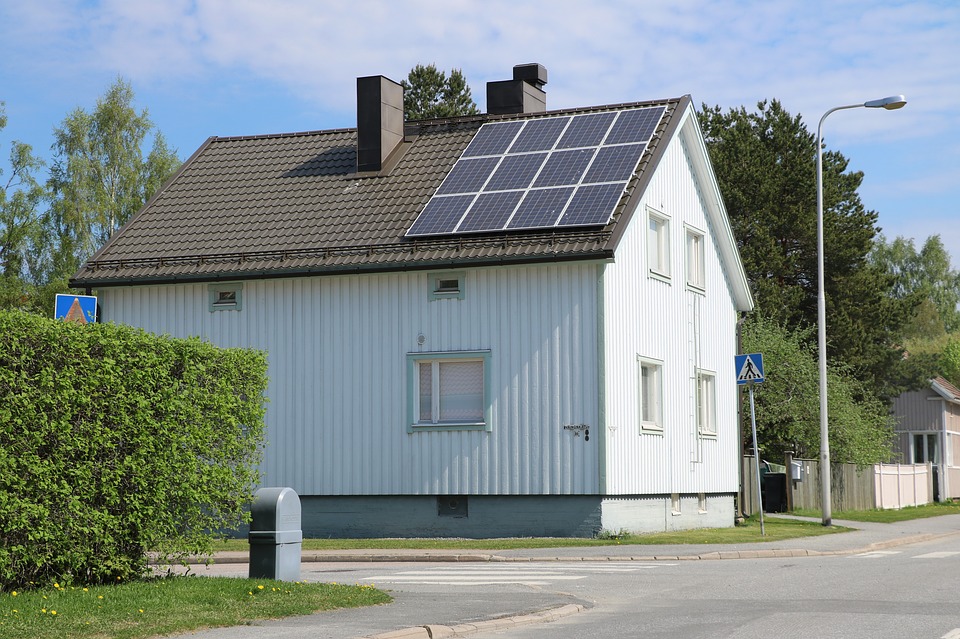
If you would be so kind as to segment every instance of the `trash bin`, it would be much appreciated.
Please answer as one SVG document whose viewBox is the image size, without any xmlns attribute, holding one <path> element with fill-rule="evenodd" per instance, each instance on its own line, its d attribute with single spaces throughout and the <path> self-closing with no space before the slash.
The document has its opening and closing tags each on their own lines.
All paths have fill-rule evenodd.
<svg viewBox="0 0 960 639">
<path fill-rule="evenodd" d="M 250 548 L 249 577 L 287 581 L 298 581 L 300 576 L 302 538 L 300 501 L 296 492 L 289 487 L 277 488 L 272 487 L 257 489 L 251 509 L 252 520 L 248 537 Z"/>
<path fill-rule="evenodd" d="M 777 473 L 769 472 L 763 476 L 762 481 L 763 508 L 765 512 L 772 512 L 776 513 L 786 511 L 786 498 L 787 482 L 785 473 Z"/>
</svg>

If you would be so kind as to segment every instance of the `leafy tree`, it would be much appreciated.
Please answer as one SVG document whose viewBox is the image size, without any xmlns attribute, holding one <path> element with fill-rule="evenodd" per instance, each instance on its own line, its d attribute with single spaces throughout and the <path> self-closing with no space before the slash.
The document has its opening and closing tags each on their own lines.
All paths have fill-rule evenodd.
<svg viewBox="0 0 960 639">
<path fill-rule="evenodd" d="M 919 251 L 915 247 L 914 240 L 899 236 L 888 243 L 884 235 L 879 235 L 871 254 L 871 261 L 891 275 L 894 283 L 892 292 L 897 298 L 909 301 L 913 316 L 909 328 L 911 337 L 922 337 L 935 338 L 944 332 L 953 332 L 960 329 L 960 273 L 952 268 L 949 255 L 939 235 L 929 236 Z"/>
<path fill-rule="evenodd" d="M 133 107 L 134 93 L 130 84 L 119 78 L 97 102 L 92 113 L 77 107 L 55 130 L 55 158 L 49 182 L 53 197 L 48 229 L 56 246 L 48 264 L 54 278 L 68 276 L 139 209 L 180 164 L 175 152 L 168 147 L 161 133 L 155 133 L 151 151 L 144 157 L 144 141 L 154 127 L 145 109 L 138 113 Z"/>
<path fill-rule="evenodd" d="M 0 181 L 0 308 L 29 308 L 32 283 L 30 276 L 30 258 L 36 247 L 40 231 L 40 208 L 45 196 L 45 190 L 34 176 L 44 165 L 33 153 L 29 145 L 14 140 L 11 144 L 9 159 L 10 174 L 6 181 Z M 0 132 L 5 128 L 7 121 L 3 102 L 0 102 Z M 0 168 L 0 178 L 4 174 Z"/>
<path fill-rule="evenodd" d="M 404 89 L 404 111 L 406 119 L 413 120 L 454 117 L 479 113 L 465 78 L 460 69 L 452 69 L 448 78 L 444 71 L 438 70 L 434 64 L 426 65 L 418 64 L 410 72 L 407 79 L 400 82 Z"/>
<path fill-rule="evenodd" d="M 810 329 L 790 330 L 777 321 L 754 314 L 743 324 L 743 346 L 746 352 L 762 352 L 764 356 L 765 382 L 755 388 L 756 414 L 759 446 L 763 454 L 772 459 L 781 459 L 785 451 L 792 450 L 800 457 L 817 458 L 820 446 L 819 394 L 819 370 L 817 353 L 810 343 Z M 833 363 L 828 368 L 828 405 L 831 460 L 863 465 L 887 461 L 891 452 L 892 420 L 886 404 L 873 396 L 850 367 Z"/>
<path fill-rule="evenodd" d="M 724 112 L 718 107 L 703 106 L 701 122 L 707 145 L 759 313 L 790 327 L 817 325 L 816 136 L 808 131 L 800 116 L 791 116 L 777 100 L 760 102 L 755 113 L 742 107 Z M 848 171 L 848 161 L 840 153 L 828 151 L 823 155 L 825 247 L 828 349 L 831 359 L 845 362 L 867 378 L 869 389 L 878 396 L 896 392 L 889 374 L 900 358 L 900 330 L 906 314 L 902 303 L 888 294 L 893 282 L 888 274 L 868 259 L 877 231 L 877 213 L 865 209 L 857 192 L 864 174 Z"/>
<path fill-rule="evenodd" d="M 960 337 L 955 337 L 947 342 L 943 348 L 939 360 L 939 368 L 944 378 L 955 386 L 960 387 Z"/>
</svg>

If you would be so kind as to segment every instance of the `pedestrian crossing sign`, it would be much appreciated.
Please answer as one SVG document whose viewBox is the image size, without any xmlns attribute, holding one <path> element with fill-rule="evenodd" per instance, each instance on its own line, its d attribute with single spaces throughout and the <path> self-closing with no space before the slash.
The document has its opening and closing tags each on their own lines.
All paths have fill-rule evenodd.
<svg viewBox="0 0 960 639">
<path fill-rule="evenodd" d="M 92 323 L 96 321 L 96 311 L 97 299 L 95 296 L 64 294 L 57 294 L 55 301 L 55 310 L 54 317 L 61 320 L 83 324 Z"/>
<path fill-rule="evenodd" d="M 739 385 L 764 382 L 764 375 L 762 353 L 754 353 L 752 354 L 743 354 L 735 356 L 735 363 L 737 374 L 737 384 Z"/>
</svg>

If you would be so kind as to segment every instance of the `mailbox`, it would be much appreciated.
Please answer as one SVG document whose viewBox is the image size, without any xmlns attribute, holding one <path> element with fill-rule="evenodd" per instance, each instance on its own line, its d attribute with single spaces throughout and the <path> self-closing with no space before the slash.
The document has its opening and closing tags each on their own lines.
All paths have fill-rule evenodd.
<svg viewBox="0 0 960 639">
<path fill-rule="evenodd" d="M 804 477 L 803 466 L 801 462 L 797 461 L 791 461 L 790 466 L 790 476 L 792 480 L 797 481 L 803 481 Z"/>
<path fill-rule="evenodd" d="M 248 537 L 250 548 L 249 577 L 290 581 L 299 581 L 300 573 L 302 538 L 300 501 L 296 492 L 289 487 L 277 488 L 272 487 L 257 489 L 251 509 L 252 520 Z"/>
</svg>

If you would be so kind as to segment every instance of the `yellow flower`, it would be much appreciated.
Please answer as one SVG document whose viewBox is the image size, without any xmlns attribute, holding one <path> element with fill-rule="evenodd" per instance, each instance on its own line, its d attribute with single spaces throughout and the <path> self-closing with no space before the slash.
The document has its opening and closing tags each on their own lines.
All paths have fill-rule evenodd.
<svg viewBox="0 0 960 639">
<path fill-rule="evenodd" d="M 47 610 L 46 608 L 42 608 L 42 613 L 46 614 Z"/>
<path fill-rule="evenodd" d="M 139 609 L 139 613 L 141 613 L 141 615 L 144 611 L 143 609 Z"/>
<path fill-rule="evenodd" d="M 264 586 L 262 585 L 258 585 L 257 588 L 259 590 L 263 590 L 264 588 Z"/>
<path fill-rule="evenodd" d="M 85 587 L 81 590 L 84 592 L 88 592 L 88 588 Z"/>
<path fill-rule="evenodd" d="M 59 589 L 60 587 L 59 583 L 57 582 L 55 582 L 54 587 Z"/>
<path fill-rule="evenodd" d="M 56 610 L 51 610 L 51 615 L 55 616 L 57 614 Z"/>
<path fill-rule="evenodd" d="M 18 592 L 16 591 L 12 591 L 11 595 L 13 596 L 17 596 L 18 594 Z"/>
<path fill-rule="evenodd" d="M 98 595 L 98 599 L 100 600 L 104 599 L 103 595 Z"/>
</svg>

